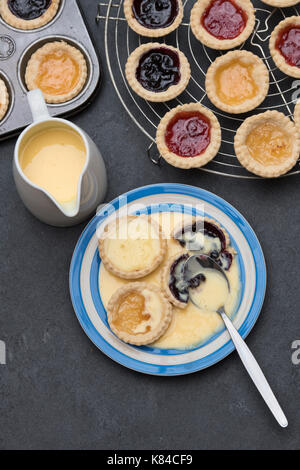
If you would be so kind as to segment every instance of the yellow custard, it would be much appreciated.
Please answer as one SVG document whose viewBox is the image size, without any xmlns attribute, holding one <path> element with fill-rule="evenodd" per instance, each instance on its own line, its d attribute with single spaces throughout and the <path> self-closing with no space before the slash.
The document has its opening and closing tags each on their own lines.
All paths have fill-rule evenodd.
<svg viewBox="0 0 300 470">
<path fill-rule="evenodd" d="M 250 154 L 253 159 L 266 166 L 269 165 L 275 165 L 280 164 L 285 160 L 291 156 L 292 150 L 292 140 L 290 136 L 276 124 L 270 122 L 266 122 L 259 125 L 248 134 L 246 141 L 246 145 Z"/>
<path fill-rule="evenodd" d="M 171 324 L 165 334 L 160 338 L 153 345 L 160 348 L 166 348 L 187 349 L 202 343 L 215 333 L 223 326 L 223 322 L 218 314 L 210 311 L 206 308 L 200 309 L 196 307 L 189 301 L 187 307 L 184 309 L 173 307 L 173 318 Z M 167 250 L 166 259 L 182 251 L 178 242 L 171 238 L 171 234 L 176 226 L 184 220 L 190 221 L 190 216 L 179 213 L 167 213 L 153 214 L 152 218 L 161 224 L 164 233 L 167 238 Z M 119 278 L 110 273 L 101 262 L 99 274 L 99 286 L 101 298 L 105 308 L 106 308 L 110 298 L 115 291 L 120 287 L 131 281 Z M 226 313 L 231 317 L 234 313 L 239 299 L 240 283 L 239 269 L 235 257 L 230 269 L 227 274 L 230 284 L 230 292 L 227 298 L 225 306 Z M 164 263 L 156 269 L 156 270 L 147 276 L 140 280 L 143 282 L 148 282 L 161 287 L 161 273 Z M 205 296 L 211 299 L 211 293 Z"/>
<path fill-rule="evenodd" d="M 83 169 L 86 159 L 86 150 L 85 145 L 80 135 L 71 129 L 66 127 L 50 127 L 34 134 L 20 149 L 19 163 L 23 172 L 30 181 L 49 192 L 58 202 L 62 204 L 69 203 L 76 200 L 79 178 Z"/>
<path fill-rule="evenodd" d="M 219 98 L 223 103 L 230 105 L 238 105 L 244 103 L 246 100 L 254 98 L 258 92 L 258 87 L 252 76 L 253 65 L 249 65 L 245 64 L 239 60 L 232 60 L 231 62 L 219 67 L 215 75 L 216 91 Z"/>
</svg>

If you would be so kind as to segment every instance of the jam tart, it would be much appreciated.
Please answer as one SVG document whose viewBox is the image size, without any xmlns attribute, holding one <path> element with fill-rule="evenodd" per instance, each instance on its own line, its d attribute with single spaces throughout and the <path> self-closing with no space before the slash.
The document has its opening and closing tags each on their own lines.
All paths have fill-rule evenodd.
<svg viewBox="0 0 300 470">
<path fill-rule="evenodd" d="M 125 70 L 127 80 L 132 89 L 141 97 L 152 102 L 164 102 L 173 99 L 183 92 L 189 82 L 190 76 L 190 66 L 188 61 L 184 54 L 179 50 L 171 46 L 158 43 L 148 43 L 140 46 L 131 53 L 127 61 Z"/>
<path fill-rule="evenodd" d="M 87 79 L 87 68 L 86 61 L 82 53 L 75 47 L 63 41 L 48 42 L 31 55 L 26 68 L 25 79 L 28 90 L 40 88 L 47 103 L 61 103 L 66 102 L 77 96 L 83 88 Z"/>
<path fill-rule="evenodd" d="M 183 16 L 183 11 L 182 0 L 124 0 L 124 14 L 129 26 L 137 33 L 142 36 L 151 37 L 155 38 L 165 36 L 175 30 L 181 23 Z"/>
<path fill-rule="evenodd" d="M 227 53 L 217 58 L 210 66 L 207 72 L 205 84 L 208 97 L 213 104 L 218 108 L 226 112 L 233 114 L 243 113 L 252 110 L 262 103 L 268 93 L 269 83 L 269 73 L 267 68 L 261 59 L 253 53 L 243 50 L 235 50 Z"/>
<path fill-rule="evenodd" d="M 296 5 L 299 1 L 300 0 L 260 0 L 264 3 L 268 5 L 273 6 L 277 8 L 283 8 L 292 6 Z"/>
<path fill-rule="evenodd" d="M 249 171 L 257 175 L 264 177 L 277 177 L 284 174 L 292 168 L 296 164 L 299 154 L 299 137 L 294 125 L 290 119 L 282 113 L 275 111 L 267 111 L 267 112 L 247 118 L 239 128 L 235 136 L 234 145 L 236 155 L 241 164 Z"/>
<path fill-rule="evenodd" d="M 295 78 L 300 78 L 300 16 L 292 16 L 283 20 L 276 26 L 271 35 L 269 43 L 269 47 L 273 60 L 278 68 L 284 73 Z"/>
<path fill-rule="evenodd" d="M 253 6 L 250 0 L 204 0 L 195 2 L 191 12 L 190 22 L 192 31 L 196 38 L 205 45 L 213 49 L 226 50 L 234 48 L 240 45 L 248 39 L 254 28 L 255 22 L 255 15 Z"/>
<path fill-rule="evenodd" d="M 228 234 L 224 228 L 215 220 L 208 217 L 193 217 L 191 222 L 175 228 L 173 236 L 184 251 L 178 253 L 168 260 L 162 272 L 162 289 L 167 299 L 175 306 L 181 308 L 185 308 L 189 299 L 189 289 L 198 287 L 203 280 L 203 275 L 197 275 L 187 283 L 184 279 L 183 273 L 185 263 L 189 257 L 195 254 L 203 254 L 212 258 L 226 271 L 230 270 L 235 252 L 230 245 L 230 239 Z"/>
<path fill-rule="evenodd" d="M 124 342 L 136 345 L 145 345 L 153 342 L 163 335 L 169 326 L 172 318 L 172 306 L 166 299 L 158 287 L 148 283 L 140 282 L 132 282 L 120 288 L 114 293 L 109 302 L 107 308 L 107 317 L 111 330 Z"/>
<path fill-rule="evenodd" d="M 163 261 L 166 251 L 167 244 L 162 232 L 160 225 L 150 218 L 149 216 L 129 216 L 119 218 L 106 225 L 98 235 L 99 241 L 99 253 L 102 261 L 107 270 L 119 277 L 126 279 L 137 279 L 146 276 L 157 268 Z"/>
<path fill-rule="evenodd" d="M 7 88 L 5 83 L 1 78 L 0 80 L 0 120 L 2 120 L 5 116 L 8 110 L 9 104 L 9 96 Z"/>
<path fill-rule="evenodd" d="M 294 120 L 295 126 L 300 136 L 300 100 L 298 100 L 294 109 Z"/>
<path fill-rule="evenodd" d="M 180 105 L 170 111 L 163 117 L 158 126 L 156 136 L 156 141 L 158 149 L 161 155 L 169 164 L 182 169 L 196 168 L 204 165 L 214 158 L 218 151 L 221 143 L 221 130 L 219 122 L 213 113 L 199 103 L 191 103 Z"/>
<path fill-rule="evenodd" d="M 0 0 L 0 12 L 1 16 L 6 23 L 13 27 L 24 30 L 30 30 L 42 27 L 50 22 L 56 14 L 61 0 Z"/>
</svg>

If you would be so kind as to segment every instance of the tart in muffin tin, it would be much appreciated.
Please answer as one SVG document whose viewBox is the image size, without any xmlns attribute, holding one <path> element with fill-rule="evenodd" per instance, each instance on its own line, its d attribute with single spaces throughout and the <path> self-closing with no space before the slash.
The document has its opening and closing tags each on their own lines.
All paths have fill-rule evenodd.
<svg viewBox="0 0 300 470">
<path fill-rule="evenodd" d="M 46 46 L 46 50 L 52 48 L 52 43 L 59 43 L 64 50 L 75 51 L 84 67 L 80 85 L 68 95 L 48 100 L 46 95 L 51 116 L 71 115 L 88 105 L 92 97 L 99 87 L 101 72 L 98 56 L 91 40 L 77 2 L 45 0 L 45 8 L 33 13 L 37 18 L 22 21 L 15 15 L 16 21 L 9 21 L 3 12 L 3 4 L 6 8 L 9 2 L 0 1 L 0 9 L 2 15 L 0 21 L 0 34 L 6 43 L 0 54 L 0 78 L 6 86 L 8 98 L 8 104 L 5 113 L 0 121 L 0 140 L 19 132 L 33 121 L 26 97 L 28 90 L 34 88 L 32 79 L 28 84 L 26 80 L 26 74 L 27 66 L 32 56 L 36 57 L 37 52 Z M 19 8 L 24 8 L 25 13 L 28 14 L 28 2 L 19 0 L 15 5 Z M 51 18 L 47 16 L 51 8 Z M 40 8 L 41 2 L 37 4 Z"/>
</svg>

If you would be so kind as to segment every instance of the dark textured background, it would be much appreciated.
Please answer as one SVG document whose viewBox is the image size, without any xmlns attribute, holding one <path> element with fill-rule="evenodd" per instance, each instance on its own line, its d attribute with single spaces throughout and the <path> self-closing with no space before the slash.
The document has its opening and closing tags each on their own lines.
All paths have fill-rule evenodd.
<svg viewBox="0 0 300 470">
<path fill-rule="evenodd" d="M 66 229 L 52 228 L 41 223 L 27 212 L 16 193 L 11 168 L 15 139 L 0 143 L 0 176 L 0 289 L 1 295 L 0 338 L 6 342 L 8 357 L 6 366 L 0 366 L 0 449 L 7 449 L 133 449 L 155 448 L 164 449 L 295 449 L 300 447 L 300 409 L 299 405 L 300 367 L 291 363 L 291 342 L 300 338 L 299 317 L 299 211 L 298 207 L 299 177 L 295 176 L 274 181 L 244 181 L 216 176 L 197 171 L 184 172 L 166 165 L 158 169 L 145 156 L 146 139 L 129 118 L 116 95 L 105 67 L 103 44 L 103 24 L 95 26 L 96 0 L 80 0 L 104 65 L 104 74 L 102 88 L 93 105 L 72 120 L 86 130 L 101 148 L 108 170 L 109 186 L 107 201 L 130 189 L 146 184 L 164 182 L 188 183 L 211 191 L 224 198 L 244 214 L 256 232 L 262 244 L 268 268 L 268 290 L 262 313 L 247 342 L 264 370 L 288 417 L 290 424 L 285 430 L 278 427 L 244 370 L 236 352 L 210 369 L 184 377 L 162 378 L 142 375 L 123 368 L 98 351 L 81 329 L 71 306 L 68 289 L 68 271 L 72 252 L 84 225 Z"/>
</svg>

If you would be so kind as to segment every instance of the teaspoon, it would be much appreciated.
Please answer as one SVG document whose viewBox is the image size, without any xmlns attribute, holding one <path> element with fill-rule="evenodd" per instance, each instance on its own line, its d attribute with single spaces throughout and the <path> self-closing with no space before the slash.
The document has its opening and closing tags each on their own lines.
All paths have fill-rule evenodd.
<svg viewBox="0 0 300 470">
<path fill-rule="evenodd" d="M 225 312 L 224 305 L 217 310 L 217 312 L 221 317 L 229 333 L 239 355 L 249 375 L 278 423 L 283 427 L 287 427 L 288 423 L 287 419 L 263 373 L 257 361 Z M 230 291 L 230 285 L 226 274 L 224 271 L 213 259 L 206 255 L 194 255 L 187 259 L 183 268 L 183 274 L 184 280 L 187 284 L 198 275 L 204 273 L 206 269 L 212 269 L 216 270 L 223 275 L 227 283 L 228 291 Z M 189 287 L 190 300 L 200 309 L 201 305 L 196 303 L 192 293 L 193 289 Z"/>
</svg>

